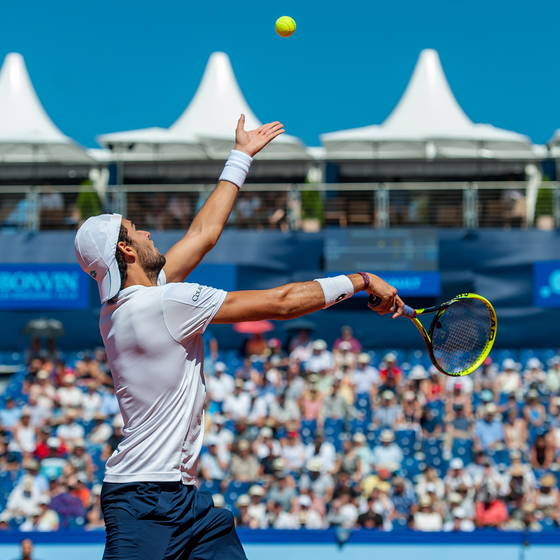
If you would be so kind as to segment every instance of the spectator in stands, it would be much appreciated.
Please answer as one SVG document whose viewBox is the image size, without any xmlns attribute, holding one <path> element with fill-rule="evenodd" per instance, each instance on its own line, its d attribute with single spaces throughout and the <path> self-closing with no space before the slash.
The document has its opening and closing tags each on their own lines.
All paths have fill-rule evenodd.
<svg viewBox="0 0 560 560">
<path fill-rule="evenodd" d="M 527 427 L 531 435 L 534 431 L 542 427 L 546 419 L 546 411 L 543 405 L 539 400 L 539 392 L 535 389 L 530 389 L 527 393 L 526 403 L 523 409 L 523 415 L 527 423 Z"/>
<path fill-rule="evenodd" d="M 472 420 L 472 405 L 471 394 L 464 391 L 462 385 L 454 379 L 451 379 L 453 382 L 450 388 L 449 394 L 445 400 L 445 421 L 450 422 L 453 418 L 453 414 L 461 409 L 467 419 Z"/>
<path fill-rule="evenodd" d="M 281 502 L 277 501 L 270 501 L 267 510 L 268 525 L 275 529 L 293 529 L 297 528 L 297 523 L 293 514 L 287 510 Z"/>
<path fill-rule="evenodd" d="M 416 486 L 415 490 L 418 497 L 423 496 L 427 494 L 427 489 L 429 485 L 433 485 L 435 489 L 435 494 L 439 500 L 443 499 L 446 492 L 445 482 L 439 477 L 435 468 L 427 464 L 422 474 L 419 475 L 416 480 Z"/>
<path fill-rule="evenodd" d="M 81 522 L 85 513 L 85 509 L 82 502 L 79 497 L 73 495 L 69 490 L 68 486 L 61 480 L 52 480 L 51 483 L 50 493 L 51 497 L 50 508 L 58 514 L 61 528 L 67 528 Z"/>
<path fill-rule="evenodd" d="M 407 520 L 415 507 L 416 503 L 414 492 L 410 486 L 406 482 L 404 478 L 400 477 L 395 477 L 393 480 L 393 488 L 390 497 L 394 507 L 394 512 L 393 516 L 400 519 Z"/>
<path fill-rule="evenodd" d="M 33 482 L 35 488 L 41 495 L 48 491 L 48 479 L 44 475 L 39 472 L 40 466 L 39 462 L 32 458 L 28 458 L 23 461 L 23 465 L 24 472 L 22 477 L 26 476 L 31 478 Z"/>
<path fill-rule="evenodd" d="M 78 441 L 83 440 L 85 433 L 83 426 L 76 421 L 78 414 L 75 409 L 69 409 L 67 412 L 63 423 L 57 428 L 56 433 L 57 437 L 61 439 L 67 447 L 71 447 Z"/>
<path fill-rule="evenodd" d="M 549 473 L 543 476 L 539 482 L 539 486 L 535 495 L 534 505 L 538 519 L 549 518 L 553 518 L 558 514 L 560 507 L 560 492 L 558 491 L 556 478 L 553 474 Z"/>
<path fill-rule="evenodd" d="M 263 487 L 259 485 L 252 485 L 249 490 L 249 497 L 250 501 L 247 510 L 250 519 L 249 526 L 252 528 L 258 528 L 262 529 L 266 528 L 268 524 L 266 512 L 266 506 L 263 500 L 263 498 L 265 491 Z"/>
<path fill-rule="evenodd" d="M 395 402 L 395 394 L 389 390 L 384 390 L 381 395 L 381 401 L 379 407 L 374 410 L 373 418 L 372 420 L 375 427 L 384 428 L 393 428 L 402 421 L 402 407 Z"/>
<path fill-rule="evenodd" d="M 390 382 L 391 388 L 398 385 L 400 382 L 402 374 L 402 370 L 397 363 L 397 356 L 393 353 L 387 353 L 384 357 L 379 370 L 380 378 L 382 386 L 384 385 L 388 385 L 389 378 L 394 380 Z"/>
<path fill-rule="evenodd" d="M 340 337 L 336 339 L 333 345 L 333 350 L 335 351 L 339 350 L 341 343 L 349 343 L 351 352 L 357 354 L 362 351 L 362 346 L 358 339 L 353 336 L 353 328 L 347 325 L 341 326 L 341 333 Z"/>
<path fill-rule="evenodd" d="M 58 437 L 49 437 L 47 441 L 48 451 L 48 455 L 41 462 L 41 473 L 49 480 L 58 479 L 62 474 L 66 465 L 66 460 L 63 458 L 67 451 L 66 447 Z"/>
<path fill-rule="evenodd" d="M 92 489 L 90 504 L 87 509 L 86 516 L 86 524 L 85 526 L 86 530 L 97 530 L 104 529 L 105 525 L 101 508 L 100 500 L 101 488 L 102 488 L 101 484 L 95 484 Z"/>
<path fill-rule="evenodd" d="M 246 494 L 241 494 L 238 498 L 235 504 L 237 508 L 237 513 L 235 519 L 236 526 L 241 527 L 251 527 L 252 520 L 249 514 L 250 497 Z"/>
<path fill-rule="evenodd" d="M 461 403 L 456 403 L 453 407 L 448 416 L 448 421 L 445 430 L 445 445 L 448 450 L 452 448 L 454 440 L 458 439 L 465 440 L 472 440 L 472 422 L 465 413 L 465 406 Z"/>
<path fill-rule="evenodd" d="M 402 449 L 395 442 L 395 438 L 394 433 L 390 430 L 387 429 L 382 431 L 380 438 L 381 445 L 377 445 L 373 450 L 372 463 L 376 468 L 387 467 L 390 465 L 395 465 L 399 469 L 403 459 Z"/>
<path fill-rule="evenodd" d="M 297 526 L 294 528 L 317 529 L 325 528 L 325 523 L 322 517 L 316 510 L 312 509 L 312 499 L 307 495 L 301 495 L 298 499 L 293 514 L 297 521 Z"/>
<path fill-rule="evenodd" d="M 82 391 L 75 385 L 76 381 L 76 376 L 72 374 L 65 374 L 62 378 L 62 386 L 57 389 L 56 398 L 61 407 L 66 408 L 77 408 L 82 405 L 83 397 Z"/>
<path fill-rule="evenodd" d="M 94 380 L 87 381 L 87 390 L 82 399 L 82 418 L 88 422 L 93 419 L 95 414 L 101 407 L 101 397 L 97 390 L 99 384 Z"/>
<path fill-rule="evenodd" d="M 455 458 L 450 461 L 448 472 L 444 479 L 444 482 L 446 490 L 446 494 L 456 490 L 460 485 L 464 485 L 467 487 L 471 487 L 473 483 L 472 478 L 465 472 L 463 461 L 459 458 Z"/>
<path fill-rule="evenodd" d="M 223 412 L 223 404 L 227 397 L 229 395 L 233 393 L 235 384 L 233 377 L 226 373 L 226 365 L 222 362 L 216 362 L 214 366 L 214 374 L 207 377 L 207 387 L 208 395 L 211 401 L 216 404 L 219 412 Z"/>
<path fill-rule="evenodd" d="M 233 393 L 228 395 L 223 402 L 223 411 L 226 416 L 235 420 L 242 418 L 247 418 L 249 415 L 251 404 L 251 398 L 248 392 L 244 390 L 244 380 L 239 378 L 235 380 L 235 385 Z"/>
<path fill-rule="evenodd" d="M 475 430 L 476 444 L 478 448 L 485 450 L 502 448 L 505 440 L 503 425 L 502 421 L 497 418 L 497 406 L 493 403 L 489 403 L 484 406 L 482 413 L 483 417 L 476 422 Z"/>
<path fill-rule="evenodd" d="M 93 421 L 94 423 L 88 435 L 88 441 L 93 444 L 102 445 L 106 443 L 111 436 L 113 431 L 110 425 L 106 421 L 105 415 L 102 412 L 98 411 L 93 414 Z"/>
<path fill-rule="evenodd" d="M 504 437 L 507 449 L 512 450 L 525 450 L 527 447 L 528 436 L 527 423 L 525 419 L 518 414 L 517 407 L 511 407 L 505 412 L 504 433 Z"/>
<path fill-rule="evenodd" d="M 507 523 L 504 528 L 508 530 L 523 531 L 541 531 L 542 527 L 536 517 L 534 504 L 529 503 L 525 503 L 520 509 L 513 512 L 513 516 Z"/>
<path fill-rule="evenodd" d="M 527 362 L 527 366 L 523 376 L 524 387 L 529 390 L 532 389 L 537 389 L 543 386 L 545 382 L 546 378 L 545 373 L 542 368 L 542 364 L 538 358 L 530 358 Z"/>
<path fill-rule="evenodd" d="M 451 519 L 443 525 L 443 531 L 450 532 L 470 532 L 474 530 L 475 526 L 472 520 L 467 518 L 465 510 L 459 506 L 452 510 L 451 515 Z"/>
<path fill-rule="evenodd" d="M 255 481 L 260 474 L 261 468 L 255 456 L 250 451 L 250 443 L 246 440 L 242 439 L 237 444 L 237 452 L 233 454 L 231 464 L 231 475 L 234 480 L 245 482 Z"/>
<path fill-rule="evenodd" d="M 20 527 L 20 531 L 35 531 L 44 532 L 57 531 L 59 527 L 59 518 L 57 513 L 49 508 L 50 500 L 48 496 L 43 495 L 39 499 L 39 504 L 38 508 L 33 515 L 28 517 Z"/>
<path fill-rule="evenodd" d="M 334 363 L 332 353 L 327 348 L 327 344 L 324 340 L 318 339 L 313 342 L 311 346 L 312 350 L 311 356 L 306 361 L 306 370 L 313 373 L 318 373 L 322 371 L 333 369 Z"/>
<path fill-rule="evenodd" d="M 419 422 L 423 437 L 428 438 L 436 438 L 440 436 L 443 430 L 442 423 L 437 413 L 434 409 L 424 406 L 422 410 L 422 415 Z"/>
<path fill-rule="evenodd" d="M 6 429 L 13 429 L 19 421 L 21 414 L 21 409 L 16 406 L 16 402 L 14 398 L 8 396 L 2 409 L 0 409 L 0 426 Z"/>
<path fill-rule="evenodd" d="M 546 376 L 546 386 L 548 390 L 551 394 L 556 394 L 560 393 L 560 356 L 556 356 L 549 361 L 549 367 Z"/>
<path fill-rule="evenodd" d="M 111 417 L 121 413 L 118 406 L 118 402 L 114 393 L 114 386 L 111 384 L 102 386 L 104 389 L 101 394 L 102 402 L 101 408 L 101 412 L 107 417 Z"/>
<path fill-rule="evenodd" d="M 39 502 L 41 498 L 41 493 L 36 488 L 32 477 L 26 475 L 21 480 L 13 489 L 9 495 L 6 510 L 9 514 L 11 518 L 17 518 L 22 520 L 30 516 L 34 515 L 35 511 L 39 509 Z"/>
<path fill-rule="evenodd" d="M 317 457 L 314 457 L 307 462 L 307 469 L 301 476 L 299 480 L 299 486 L 300 490 L 310 491 L 321 499 L 326 503 L 330 502 L 333 496 L 335 485 L 333 478 L 328 472 L 323 471 L 323 464 L 321 459 Z"/>
<path fill-rule="evenodd" d="M 441 531 L 443 527 L 443 520 L 441 514 L 434 510 L 434 505 L 428 496 L 422 496 L 419 501 L 419 506 L 418 511 L 415 512 L 413 517 L 414 523 L 414 529 L 418 531 Z"/>
<path fill-rule="evenodd" d="M 207 452 L 201 456 L 201 475 L 206 480 L 217 480 L 221 481 L 225 479 L 228 466 L 227 463 L 221 460 L 218 454 L 216 437 L 212 434 L 211 434 L 206 437 Z"/>
<path fill-rule="evenodd" d="M 335 470 L 336 456 L 336 450 L 333 444 L 325 439 L 322 433 L 317 433 L 313 442 L 307 445 L 305 449 L 305 455 L 306 461 L 316 458 L 320 460 L 322 466 L 322 470 L 328 472 L 332 472 Z"/>
<path fill-rule="evenodd" d="M 533 469 L 538 470 L 545 470 L 550 469 L 555 456 L 555 448 L 551 432 L 545 431 L 541 431 L 537 434 L 530 451 L 530 459 Z"/>
<path fill-rule="evenodd" d="M 328 395 L 323 400 L 319 417 L 324 421 L 325 419 L 346 421 L 358 416 L 358 414 L 354 407 L 350 405 L 344 394 L 344 390 L 339 379 L 335 379 Z"/>
<path fill-rule="evenodd" d="M 293 501 L 296 497 L 295 482 L 292 477 L 288 477 L 284 471 L 284 466 L 283 462 L 280 458 L 277 463 L 274 465 L 275 469 L 274 479 L 270 487 L 268 497 L 271 502 L 280 504 L 280 507 L 287 512 L 291 510 Z"/>
<path fill-rule="evenodd" d="M 68 463 L 74 468 L 76 475 L 91 483 L 93 482 L 94 466 L 90 455 L 86 453 L 85 442 L 82 438 L 74 441 L 74 444 L 72 450 L 68 457 Z"/>
<path fill-rule="evenodd" d="M 503 361 L 503 371 L 496 377 L 494 389 L 497 393 L 506 393 L 504 394 L 516 393 L 521 389 L 522 383 L 521 377 L 518 371 L 518 367 L 514 360 L 509 358 Z"/>
<path fill-rule="evenodd" d="M 378 529 L 382 530 L 384 527 L 384 521 L 382 515 L 376 511 L 375 504 L 375 499 L 370 496 L 367 501 L 367 509 L 358 515 L 357 523 L 360 528 L 367 529 Z"/>
<path fill-rule="evenodd" d="M 30 410 L 25 406 L 21 411 L 21 417 L 14 425 L 12 429 L 12 439 L 9 444 L 8 449 L 11 451 L 19 452 L 25 454 L 31 454 L 36 448 L 37 430 L 31 423 L 31 415 Z"/>
<path fill-rule="evenodd" d="M 369 395 L 372 400 L 376 397 L 376 386 L 379 382 L 380 379 L 378 370 L 370 364 L 371 359 L 368 353 L 363 352 L 358 355 L 356 367 L 354 369 L 351 374 L 351 379 L 356 395 Z"/>
<path fill-rule="evenodd" d="M 479 499 L 476 503 L 475 523 L 478 528 L 502 528 L 508 520 L 508 513 L 505 503 L 497 497 L 498 496 L 484 487 L 480 493 Z"/>
<path fill-rule="evenodd" d="M 342 492 L 338 498 L 332 501 L 330 510 L 327 516 L 327 520 L 330 527 L 340 527 L 349 529 L 355 527 L 358 517 L 358 510 L 355 501 L 350 492 Z"/>
<path fill-rule="evenodd" d="M 420 420 L 422 416 L 422 406 L 416 395 L 413 391 L 408 390 L 403 393 L 402 410 L 402 421 L 399 426 L 402 429 L 418 431 L 420 424 Z"/>
</svg>

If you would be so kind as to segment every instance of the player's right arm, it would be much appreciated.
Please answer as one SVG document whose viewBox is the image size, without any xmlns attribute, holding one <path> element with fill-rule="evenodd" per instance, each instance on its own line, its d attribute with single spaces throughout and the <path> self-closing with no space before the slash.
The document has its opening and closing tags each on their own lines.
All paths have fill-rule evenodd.
<svg viewBox="0 0 560 560">
<path fill-rule="evenodd" d="M 240 291 L 229 292 L 220 308 L 213 318 L 212 323 L 231 323 L 264 319 L 281 320 L 293 319 L 325 308 L 325 295 L 320 283 L 315 281 L 288 284 L 268 290 Z M 404 304 L 397 294 L 397 290 L 377 276 L 372 274 L 368 274 L 370 280 L 367 292 L 376 295 L 382 300 L 375 310 L 378 314 L 394 313 L 393 318 L 401 316 Z M 347 275 L 352 283 L 355 293 L 366 289 L 366 282 L 360 273 Z"/>
</svg>

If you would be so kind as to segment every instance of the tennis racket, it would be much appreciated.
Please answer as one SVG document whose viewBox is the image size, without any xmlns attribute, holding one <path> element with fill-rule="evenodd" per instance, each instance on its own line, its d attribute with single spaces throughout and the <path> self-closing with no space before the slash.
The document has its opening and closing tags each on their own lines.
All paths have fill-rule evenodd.
<svg viewBox="0 0 560 560">
<path fill-rule="evenodd" d="M 403 315 L 411 319 L 424 339 L 433 365 L 441 372 L 450 376 L 463 376 L 471 373 L 480 367 L 490 352 L 495 341 L 497 330 L 497 319 L 495 311 L 491 303 L 479 294 L 465 293 L 437 306 L 421 309 L 414 309 L 405 305 Z M 417 316 L 436 313 L 427 331 Z M 381 303 L 381 298 L 370 294 L 368 301 L 369 307 L 373 309 Z"/>
</svg>

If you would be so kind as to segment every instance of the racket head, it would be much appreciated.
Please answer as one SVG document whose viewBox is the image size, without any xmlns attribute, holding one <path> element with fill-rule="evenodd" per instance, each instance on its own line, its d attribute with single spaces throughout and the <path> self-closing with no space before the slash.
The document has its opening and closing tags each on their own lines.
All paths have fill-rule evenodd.
<svg viewBox="0 0 560 560">
<path fill-rule="evenodd" d="M 428 332 L 430 342 L 428 346 L 432 360 L 437 369 L 448 376 L 458 377 L 467 375 L 477 370 L 483 363 L 492 349 L 497 333 L 497 319 L 495 311 L 491 303 L 485 298 L 477 294 L 467 293 L 458 296 L 443 306 L 437 313 L 432 322 Z"/>
</svg>

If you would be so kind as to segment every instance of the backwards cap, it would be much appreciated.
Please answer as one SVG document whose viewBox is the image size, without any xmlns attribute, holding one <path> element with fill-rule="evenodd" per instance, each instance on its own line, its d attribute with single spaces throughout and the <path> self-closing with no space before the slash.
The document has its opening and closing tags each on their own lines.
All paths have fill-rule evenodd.
<svg viewBox="0 0 560 560">
<path fill-rule="evenodd" d="M 83 271 L 96 280 L 100 295 L 101 303 L 104 303 L 118 294 L 121 284 L 121 278 L 115 255 L 122 219 L 121 214 L 102 214 L 87 219 L 79 229 L 75 238 L 75 250 L 77 259 Z"/>
</svg>

